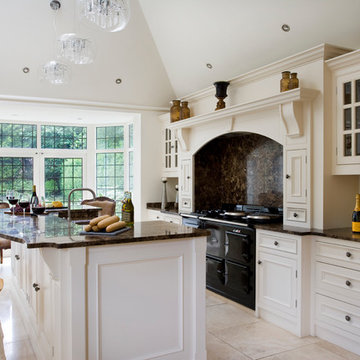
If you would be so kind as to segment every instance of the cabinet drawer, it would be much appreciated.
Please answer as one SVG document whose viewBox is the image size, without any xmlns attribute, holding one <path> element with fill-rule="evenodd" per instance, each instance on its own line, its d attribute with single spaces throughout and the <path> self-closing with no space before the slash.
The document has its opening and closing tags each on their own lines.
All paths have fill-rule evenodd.
<svg viewBox="0 0 360 360">
<path fill-rule="evenodd" d="M 317 294 L 316 297 L 316 321 L 325 323 L 336 328 L 360 337 L 360 308 L 328 297 Z"/>
<path fill-rule="evenodd" d="M 304 209 L 294 208 L 288 207 L 286 211 L 286 219 L 292 221 L 302 222 L 306 222 L 306 209 Z"/>
<path fill-rule="evenodd" d="M 297 252 L 297 239 L 285 236 L 287 237 L 282 237 L 277 234 L 273 235 L 270 233 L 260 232 L 258 238 L 258 243 L 260 247 L 265 248 L 272 249 L 285 252 L 296 254 Z"/>
<path fill-rule="evenodd" d="M 316 265 L 316 291 L 323 291 L 330 295 L 351 303 L 360 307 L 360 272 L 358 271 L 323 263 L 317 262 Z"/>
<path fill-rule="evenodd" d="M 164 215 L 163 219 L 168 222 L 171 223 L 177 224 L 181 224 L 182 220 L 180 216 L 174 216 L 168 215 Z"/>
<path fill-rule="evenodd" d="M 181 203 L 182 210 L 183 209 L 191 209 L 191 199 L 189 198 L 182 198 Z"/>
<path fill-rule="evenodd" d="M 329 262 L 333 264 L 360 270 L 360 249 L 351 247 L 352 246 L 337 245 L 325 242 L 317 241 L 316 244 L 316 253 L 317 259 L 325 262 Z M 348 243 L 351 245 L 351 242 Z"/>
</svg>

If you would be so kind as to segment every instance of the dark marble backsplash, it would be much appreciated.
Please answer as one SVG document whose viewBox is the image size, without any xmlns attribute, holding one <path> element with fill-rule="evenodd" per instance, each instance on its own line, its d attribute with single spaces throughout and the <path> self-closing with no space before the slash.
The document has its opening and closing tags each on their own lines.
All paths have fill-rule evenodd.
<svg viewBox="0 0 360 360">
<path fill-rule="evenodd" d="M 261 205 L 283 207 L 283 149 L 282 145 L 266 137 L 251 133 L 233 133 L 218 137 L 202 147 L 195 156 L 195 208 L 199 210 L 203 209 L 220 208 L 223 203 Z"/>
</svg>

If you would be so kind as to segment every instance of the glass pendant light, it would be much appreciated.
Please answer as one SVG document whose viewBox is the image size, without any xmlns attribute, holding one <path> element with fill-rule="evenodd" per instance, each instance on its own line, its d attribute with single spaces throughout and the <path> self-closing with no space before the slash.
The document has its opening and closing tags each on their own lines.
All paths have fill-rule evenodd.
<svg viewBox="0 0 360 360">
<path fill-rule="evenodd" d="M 41 79 L 49 81 L 52 84 L 58 85 L 61 84 L 65 84 L 69 82 L 70 78 L 70 68 L 68 65 L 52 60 L 43 65 L 40 70 L 40 75 Z"/>
<path fill-rule="evenodd" d="M 120 31 L 124 29 L 128 23 L 130 18 L 130 8 L 128 0 L 79 0 L 80 12 L 81 16 L 90 22 L 98 26 L 105 31 L 114 32 Z"/>
<path fill-rule="evenodd" d="M 93 62 L 94 58 L 94 51 L 93 44 L 91 40 L 80 37 L 74 33 L 68 33 L 60 36 L 57 42 L 58 55 L 76 64 L 89 64 Z"/>
</svg>

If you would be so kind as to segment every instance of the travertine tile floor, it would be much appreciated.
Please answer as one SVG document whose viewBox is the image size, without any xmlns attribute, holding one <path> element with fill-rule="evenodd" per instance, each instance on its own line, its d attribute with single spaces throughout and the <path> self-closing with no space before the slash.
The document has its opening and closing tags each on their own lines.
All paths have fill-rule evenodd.
<svg viewBox="0 0 360 360">
<path fill-rule="evenodd" d="M 314 337 L 299 338 L 275 326 L 255 317 L 252 311 L 207 290 L 206 294 L 207 306 L 207 342 L 208 360 L 252 360 L 256 359 L 271 360 L 360 360 L 360 357 L 334 345 Z M 10 258 L 4 258 L 4 264 L 0 266 L 0 275 L 5 281 L 5 286 L 0 295 L 0 320 L 4 334 L 4 347 L 7 360 L 37 360 L 16 304 L 12 297 L 11 284 L 11 273 Z"/>
</svg>

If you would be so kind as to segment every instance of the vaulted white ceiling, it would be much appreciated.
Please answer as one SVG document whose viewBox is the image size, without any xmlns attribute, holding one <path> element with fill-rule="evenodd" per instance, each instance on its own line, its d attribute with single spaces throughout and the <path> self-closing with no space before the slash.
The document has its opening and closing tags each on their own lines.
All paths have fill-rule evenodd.
<svg viewBox="0 0 360 360">
<path fill-rule="evenodd" d="M 0 2 L 0 95 L 42 97 L 146 106 L 168 107 L 171 99 L 180 97 L 209 86 L 215 81 L 228 79 L 324 42 L 353 49 L 360 48 L 360 0 L 190 0 L 131 0 L 131 19 L 125 30 L 117 33 L 109 33 L 89 27 L 78 19 L 74 12 L 76 0 L 61 0 L 61 9 L 55 14 L 49 5 L 50 0 L 13 0 Z M 73 65 L 70 84 L 58 86 L 39 80 L 38 70 L 41 65 L 55 57 L 54 45 L 56 36 L 74 31 L 95 41 L 97 52 L 95 63 L 88 65 Z M 285 23 L 291 27 L 290 32 L 283 32 L 280 27 Z M 120 86 L 115 83 L 116 77 L 122 79 Z M 30 72 L 26 74 L 21 70 L 29 66 Z M 207 68 L 206 63 L 212 64 L 212 69 Z M 56 33 L 53 24 L 55 19 Z"/>
</svg>

